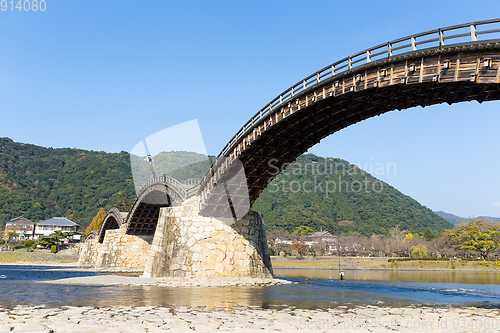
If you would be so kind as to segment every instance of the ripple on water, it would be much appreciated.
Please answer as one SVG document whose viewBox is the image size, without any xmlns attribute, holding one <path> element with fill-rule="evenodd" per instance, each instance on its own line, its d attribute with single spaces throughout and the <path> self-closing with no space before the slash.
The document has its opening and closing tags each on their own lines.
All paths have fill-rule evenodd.
<svg viewBox="0 0 500 333">
<path fill-rule="evenodd" d="M 379 278 L 369 279 L 370 272 L 364 272 L 361 279 L 355 279 L 354 273 L 348 275 L 353 278 L 342 281 L 331 277 L 325 278 L 323 271 L 318 279 L 309 271 L 306 278 L 297 271 L 282 278 L 297 282 L 296 284 L 264 287 L 251 286 L 214 288 L 199 287 L 191 288 L 171 288 L 151 286 L 111 286 L 57 285 L 38 283 L 43 280 L 99 275 L 104 273 L 69 270 L 51 266 L 19 266 L 5 265 L 0 267 L 0 275 L 6 275 L 0 282 L 3 291 L 0 296 L 2 306 L 12 307 L 20 304 L 56 306 L 70 305 L 75 306 L 170 306 L 174 304 L 194 307 L 198 306 L 207 308 L 253 306 L 266 308 L 291 307 L 309 309 L 345 306 L 350 307 L 371 305 L 396 306 L 407 306 L 417 304 L 432 306 L 481 306 L 496 307 L 500 306 L 500 288 L 498 284 L 488 284 L 454 283 L 442 282 L 442 277 L 436 278 L 437 282 L 433 281 L 432 272 L 428 273 L 428 282 L 410 281 L 404 278 L 400 279 L 384 280 Z M 283 274 L 277 269 L 278 275 Z"/>
</svg>

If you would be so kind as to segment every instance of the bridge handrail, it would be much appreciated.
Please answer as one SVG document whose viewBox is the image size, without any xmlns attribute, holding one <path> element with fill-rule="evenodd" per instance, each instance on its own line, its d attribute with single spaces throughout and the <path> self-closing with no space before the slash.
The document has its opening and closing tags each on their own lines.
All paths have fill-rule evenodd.
<svg viewBox="0 0 500 333">
<path fill-rule="evenodd" d="M 189 198 L 193 196 L 197 195 L 200 189 L 200 185 L 198 184 L 188 189 L 187 190 L 187 198 Z"/>
<path fill-rule="evenodd" d="M 203 177 L 201 183 L 204 184 L 211 175 L 211 173 L 231 149 L 236 145 L 240 138 L 247 134 L 253 127 L 277 107 L 290 100 L 296 95 L 309 89 L 337 75 L 354 69 L 364 64 L 402 54 L 409 51 L 399 52 L 395 52 L 402 50 L 411 48 L 410 52 L 417 51 L 417 46 L 436 42 L 439 44 L 430 49 L 441 48 L 445 45 L 445 41 L 462 37 L 470 37 L 470 42 L 454 44 L 449 45 L 456 45 L 472 43 L 479 41 L 478 36 L 496 33 L 500 33 L 500 29 L 494 29 L 478 31 L 476 26 L 484 26 L 500 22 L 500 18 L 478 21 L 451 26 L 428 31 L 393 40 L 370 48 L 351 55 L 331 64 L 308 76 L 290 87 L 275 98 L 252 117 L 229 141 L 216 158 L 211 167 Z M 463 32 L 452 35 L 445 35 L 445 32 L 455 31 L 469 27 L 470 31 L 466 33 Z M 431 37 L 421 41 L 416 38 Z M 365 62 L 354 67 L 353 65 L 361 62 Z M 495 39 L 481 39 L 481 41 L 493 40 Z M 401 43 L 406 44 L 394 46 Z"/>
<path fill-rule="evenodd" d="M 198 185 L 201 181 L 203 179 L 199 178 L 193 178 L 183 181 L 182 184 L 184 186 L 191 186 Z"/>
<path fill-rule="evenodd" d="M 146 190 L 147 188 L 153 184 L 158 183 L 162 183 L 170 185 L 173 188 L 178 191 L 180 195 L 184 198 L 187 198 L 187 191 L 183 185 L 183 184 L 176 180 L 175 178 L 168 176 L 163 175 L 152 179 L 145 184 L 143 186 L 141 190 L 137 196 L 138 198 L 141 196 L 142 192 Z"/>
</svg>

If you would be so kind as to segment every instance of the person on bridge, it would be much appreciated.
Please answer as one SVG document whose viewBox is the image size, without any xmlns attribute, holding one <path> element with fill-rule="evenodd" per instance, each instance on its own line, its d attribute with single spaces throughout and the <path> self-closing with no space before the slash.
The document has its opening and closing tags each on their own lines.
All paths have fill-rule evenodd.
<svg viewBox="0 0 500 333">
<path fill-rule="evenodd" d="M 340 275 L 340 280 L 344 280 L 344 274 L 343 270 L 341 270 Z"/>
</svg>

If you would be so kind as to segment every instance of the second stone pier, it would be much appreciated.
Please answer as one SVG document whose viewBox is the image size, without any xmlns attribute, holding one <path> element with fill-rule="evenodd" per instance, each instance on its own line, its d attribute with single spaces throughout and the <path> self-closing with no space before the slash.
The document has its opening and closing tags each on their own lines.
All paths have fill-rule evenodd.
<svg viewBox="0 0 500 333">
<path fill-rule="evenodd" d="M 246 276 L 257 277 L 272 277 L 272 269 L 262 217 L 259 213 L 250 211 L 239 222 L 232 219 L 206 217 L 198 215 L 198 197 L 194 197 L 183 202 L 181 206 L 161 208 L 155 233 L 143 276 L 148 277 L 180 276 L 191 277 L 211 277 L 215 276 L 224 277 Z"/>
</svg>

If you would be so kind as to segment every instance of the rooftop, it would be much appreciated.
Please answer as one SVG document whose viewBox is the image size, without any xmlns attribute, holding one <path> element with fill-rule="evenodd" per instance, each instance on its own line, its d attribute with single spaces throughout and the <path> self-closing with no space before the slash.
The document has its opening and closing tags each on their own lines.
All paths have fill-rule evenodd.
<svg viewBox="0 0 500 333">
<path fill-rule="evenodd" d="M 47 220 L 41 221 L 37 223 L 38 226 L 45 225 L 64 226 L 79 226 L 76 223 L 64 217 L 54 217 L 52 218 Z"/>
<path fill-rule="evenodd" d="M 334 236 L 327 231 L 322 231 L 320 232 L 316 232 L 309 236 L 310 237 L 332 237 Z"/>
<path fill-rule="evenodd" d="M 6 222 L 6 224 L 15 223 L 20 223 L 35 224 L 34 222 L 29 220 L 22 216 L 20 216 Z"/>
</svg>

